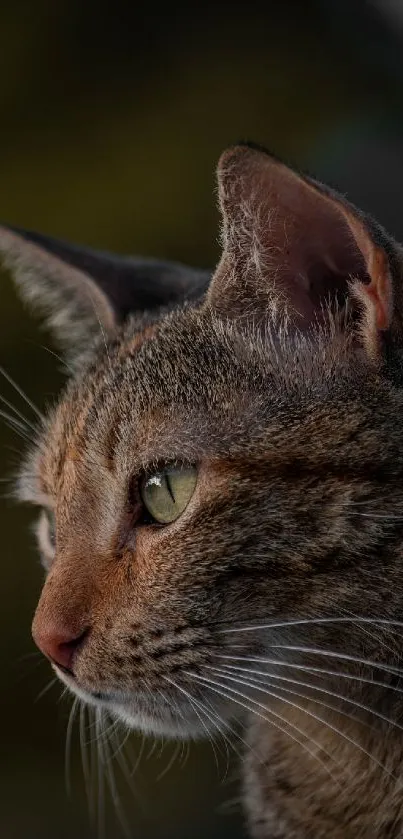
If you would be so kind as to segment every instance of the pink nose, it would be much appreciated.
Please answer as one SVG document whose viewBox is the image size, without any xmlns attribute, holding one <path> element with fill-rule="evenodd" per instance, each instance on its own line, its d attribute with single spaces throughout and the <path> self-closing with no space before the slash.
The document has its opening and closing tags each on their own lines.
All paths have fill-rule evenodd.
<svg viewBox="0 0 403 839">
<path fill-rule="evenodd" d="M 44 655 L 48 658 L 61 669 L 68 672 L 69 674 L 73 674 L 74 660 L 75 655 L 83 643 L 88 631 L 86 630 L 75 636 L 68 632 L 62 632 L 58 629 L 47 626 L 43 628 L 33 628 L 33 637 L 35 642 Z"/>
</svg>

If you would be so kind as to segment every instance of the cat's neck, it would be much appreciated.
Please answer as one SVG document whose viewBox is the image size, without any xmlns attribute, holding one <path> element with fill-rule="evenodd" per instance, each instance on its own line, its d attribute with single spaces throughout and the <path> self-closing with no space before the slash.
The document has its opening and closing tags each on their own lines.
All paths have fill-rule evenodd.
<svg viewBox="0 0 403 839">
<path fill-rule="evenodd" d="M 324 839 L 352 839 L 397 839 L 402 836 L 403 822 L 403 728 L 397 719 L 403 715 L 403 702 L 395 703 L 393 709 L 386 707 L 375 716 L 356 709 L 344 702 L 341 713 L 314 701 L 293 698 L 290 705 L 280 701 L 270 705 L 270 711 L 265 712 L 267 721 L 255 717 L 251 720 L 248 751 L 245 762 L 245 793 L 252 835 L 257 839 Z M 330 706 L 333 700 L 322 696 L 320 701 Z"/>
</svg>

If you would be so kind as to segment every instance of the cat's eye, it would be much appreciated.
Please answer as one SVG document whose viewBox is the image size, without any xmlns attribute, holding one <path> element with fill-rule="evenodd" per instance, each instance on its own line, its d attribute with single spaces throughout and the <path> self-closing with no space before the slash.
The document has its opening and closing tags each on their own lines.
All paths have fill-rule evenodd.
<svg viewBox="0 0 403 839">
<path fill-rule="evenodd" d="M 56 522 L 54 514 L 51 510 L 43 510 L 39 518 L 36 528 L 36 532 L 38 543 L 44 566 L 48 568 L 52 561 L 55 553 L 56 541 Z"/>
<path fill-rule="evenodd" d="M 46 515 L 47 519 L 48 529 L 48 538 L 49 544 L 54 551 L 56 541 L 56 525 L 55 516 L 52 511 L 48 511 Z"/>
<path fill-rule="evenodd" d="M 172 465 L 144 477 L 140 485 L 140 493 L 143 504 L 152 521 L 161 524 L 167 524 L 176 520 L 185 510 L 195 490 L 197 479 L 197 470 L 195 466 L 183 465 L 176 466 Z"/>
</svg>

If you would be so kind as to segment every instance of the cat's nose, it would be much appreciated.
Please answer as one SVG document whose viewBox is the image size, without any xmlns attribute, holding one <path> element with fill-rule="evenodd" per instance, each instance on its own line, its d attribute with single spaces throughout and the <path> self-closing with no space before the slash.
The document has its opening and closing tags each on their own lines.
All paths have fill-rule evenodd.
<svg viewBox="0 0 403 839">
<path fill-rule="evenodd" d="M 46 657 L 47 657 L 62 670 L 72 675 L 74 674 L 74 659 L 77 652 L 82 646 L 88 633 L 88 629 L 76 634 L 66 631 L 61 631 L 59 627 L 54 627 L 47 625 L 34 625 L 32 632 L 35 643 Z"/>
</svg>

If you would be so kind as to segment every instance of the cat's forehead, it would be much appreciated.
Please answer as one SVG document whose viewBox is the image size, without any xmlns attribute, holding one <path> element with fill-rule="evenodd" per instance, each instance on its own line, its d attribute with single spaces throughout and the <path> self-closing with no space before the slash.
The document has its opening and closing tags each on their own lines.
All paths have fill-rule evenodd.
<svg viewBox="0 0 403 839">
<path fill-rule="evenodd" d="M 71 381 L 49 421 L 40 459 L 40 471 L 45 484 L 55 487 L 66 464 L 85 465 L 87 474 L 91 469 L 128 472 L 162 461 L 180 459 L 197 460 L 206 453 L 227 449 L 261 422 L 259 407 L 262 402 L 262 378 L 270 379 L 270 371 L 263 365 L 256 343 L 238 335 L 229 325 L 225 328 L 220 321 L 190 309 L 165 318 L 140 330 L 136 322 L 126 327 L 116 339 L 107 345 L 100 343 L 97 352 L 75 379 Z"/>
<path fill-rule="evenodd" d="M 110 481 L 112 475 L 123 484 L 135 473 L 162 462 L 177 460 L 199 461 L 205 458 L 242 455 L 246 460 L 252 455 L 253 443 L 273 449 L 273 457 L 278 457 L 289 434 L 290 419 L 298 425 L 302 416 L 323 407 L 338 376 L 328 374 L 333 364 L 343 376 L 343 352 L 325 340 L 319 362 L 306 343 L 298 348 L 269 334 L 244 331 L 205 312 L 192 308 L 169 315 L 140 329 L 134 321 L 107 345 L 100 341 L 96 354 L 70 384 L 50 420 L 47 434 L 38 459 L 40 479 L 47 493 L 56 496 L 62 487 L 74 493 L 78 482 L 87 487 Z M 353 412 L 349 421 L 355 421 Z"/>
</svg>

